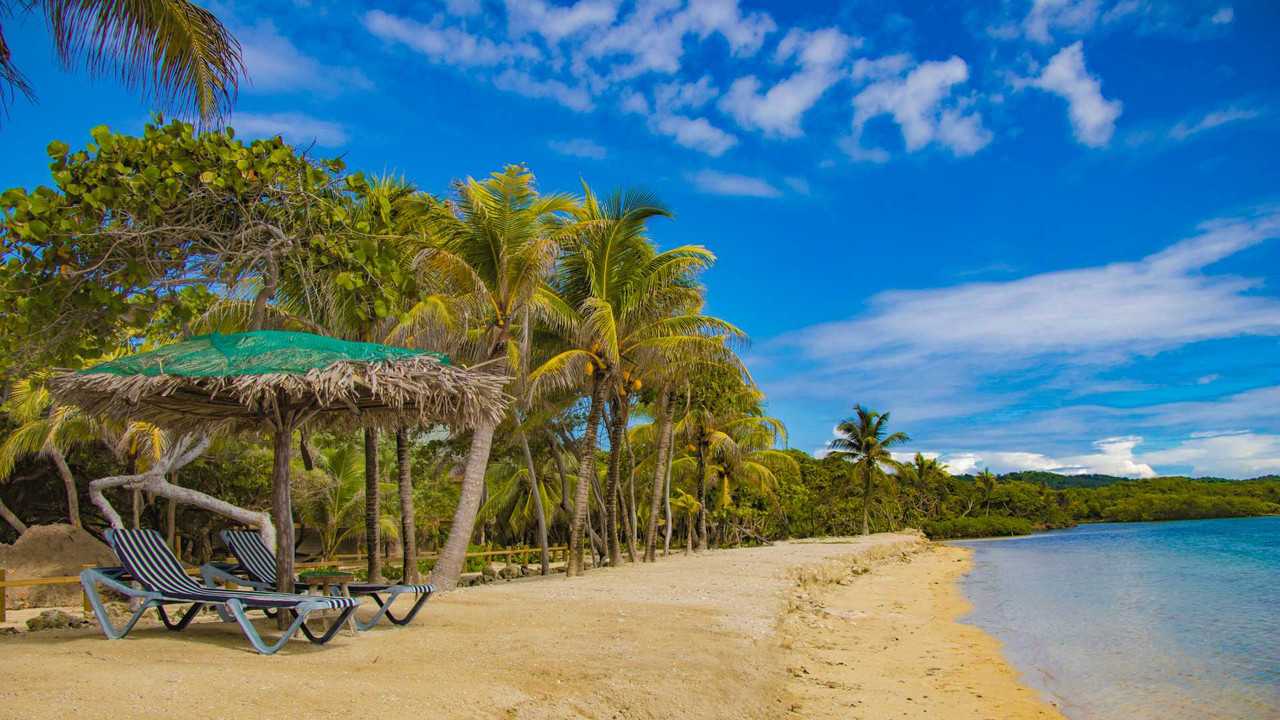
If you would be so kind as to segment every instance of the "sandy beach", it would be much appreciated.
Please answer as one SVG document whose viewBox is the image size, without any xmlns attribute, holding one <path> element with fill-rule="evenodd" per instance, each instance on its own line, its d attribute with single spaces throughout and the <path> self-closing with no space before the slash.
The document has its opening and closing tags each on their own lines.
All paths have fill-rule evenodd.
<svg viewBox="0 0 1280 720">
<path fill-rule="evenodd" d="M 334 717 L 418 715 L 445 718 L 1061 718 L 1018 680 L 992 637 L 955 621 L 967 608 L 955 581 L 968 567 L 966 550 L 931 545 L 912 535 L 887 534 L 843 541 L 802 542 L 668 558 L 654 565 L 595 571 L 584 578 L 519 581 L 459 591 L 435 598 L 413 627 L 386 627 L 319 648 L 298 641 L 273 658 L 254 655 L 234 626 L 201 621 L 179 636 L 149 625 L 122 641 L 108 642 L 92 628 L 0 638 L 0 707 L 5 718 L 126 717 L 143 718 Z"/>
</svg>

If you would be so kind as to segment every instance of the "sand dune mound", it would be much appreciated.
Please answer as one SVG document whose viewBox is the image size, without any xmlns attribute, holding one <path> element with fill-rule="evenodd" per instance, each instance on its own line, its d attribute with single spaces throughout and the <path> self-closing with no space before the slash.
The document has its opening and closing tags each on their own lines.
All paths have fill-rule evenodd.
<svg viewBox="0 0 1280 720">
<path fill-rule="evenodd" d="M 32 526 L 12 545 L 0 545 L 0 566 L 5 568 L 9 579 L 78 575 L 84 564 L 112 565 L 117 562 L 107 546 L 82 529 L 66 524 Z M 6 606 L 10 609 L 75 605 L 80 604 L 80 588 L 77 584 L 26 588 L 9 588 L 6 594 Z"/>
</svg>

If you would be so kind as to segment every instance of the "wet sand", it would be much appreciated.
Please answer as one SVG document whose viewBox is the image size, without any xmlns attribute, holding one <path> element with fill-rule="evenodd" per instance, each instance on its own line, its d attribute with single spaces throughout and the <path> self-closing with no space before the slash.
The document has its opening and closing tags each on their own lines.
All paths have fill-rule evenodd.
<svg viewBox="0 0 1280 720">
<path fill-rule="evenodd" d="M 932 546 L 915 536 L 886 534 L 844 541 L 791 543 L 662 559 L 659 563 L 593 571 L 584 578 L 519 581 L 457 591 L 434 599 L 409 628 L 382 627 L 356 638 L 341 635 L 324 648 L 297 641 L 272 658 L 256 655 L 233 626 L 202 620 L 179 636 L 149 624 L 122 641 L 107 641 L 94 629 L 52 631 L 0 639 L 0 716 L 7 718 L 125 717 L 138 718 L 257 718 L 415 716 L 453 718 L 1060 718 L 1017 680 L 992 638 L 954 619 L 966 609 L 955 582 L 966 566 L 966 550 Z"/>
</svg>

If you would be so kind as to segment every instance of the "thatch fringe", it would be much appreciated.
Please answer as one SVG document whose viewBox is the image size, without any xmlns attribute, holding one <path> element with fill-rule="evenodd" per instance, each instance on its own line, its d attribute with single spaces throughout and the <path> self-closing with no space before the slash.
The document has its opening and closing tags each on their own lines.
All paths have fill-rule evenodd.
<svg viewBox="0 0 1280 720">
<path fill-rule="evenodd" d="M 49 382 L 52 392 L 60 402 L 78 405 L 90 413 L 125 420 L 147 421 L 176 432 L 263 429 L 277 416 L 281 400 L 287 402 L 289 413 L 310 417 L 309 423 L 337 429 L 361 426 L 391 427 L 440 423 L 469 429 L 483 422 L 499 423 L 510 399 L 502 390 L 509 378 L 475 369 L 459 369 L 426 355 L 382 361 L 342 361 L 302 374 L 277 373 L 212 377 L 121 375 L 104 372 L 63 373 Z"/>
</svg>

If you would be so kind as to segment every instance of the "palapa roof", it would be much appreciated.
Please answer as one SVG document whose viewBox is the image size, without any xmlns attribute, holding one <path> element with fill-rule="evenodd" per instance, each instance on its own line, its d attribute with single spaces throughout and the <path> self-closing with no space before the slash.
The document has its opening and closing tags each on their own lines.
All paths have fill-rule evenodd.
<svg viewBox="0 0 1280 720">
<path fill-rule="evenodd" d="M 471 428 L 485 420 L 499 421 L 509 399 L 502 390 L 508 378 L 483 371 L 456 367 L 442 354 L 377 344 L 346 341 L 302 332 L 258 331 L 226 335 L 205 335 L 151 351 L 128 356 L 54 378 L 50 386 L 59 401 L 80 406 L 90 413 L 125 420 L 147 421 L 171 430 L 260 429 L 280 422 L 282 407 L 290 425 L 304 420 L 336 427 L 440 423 Z"/>
</svg>

